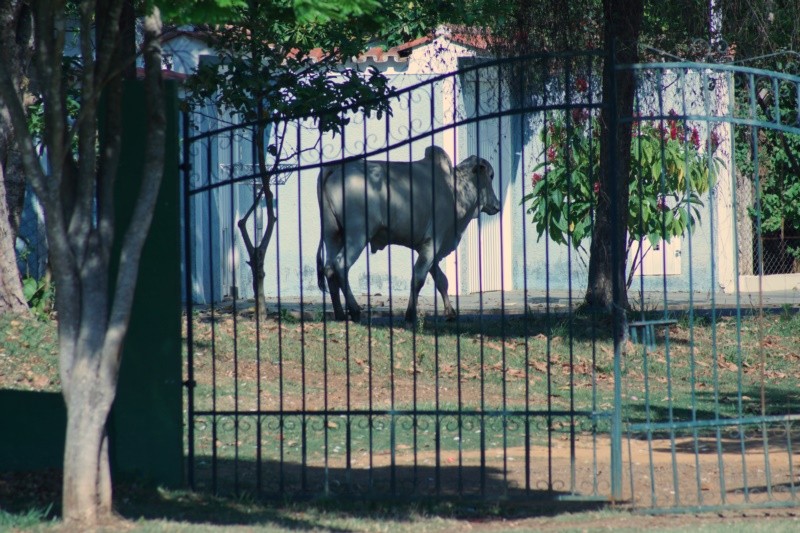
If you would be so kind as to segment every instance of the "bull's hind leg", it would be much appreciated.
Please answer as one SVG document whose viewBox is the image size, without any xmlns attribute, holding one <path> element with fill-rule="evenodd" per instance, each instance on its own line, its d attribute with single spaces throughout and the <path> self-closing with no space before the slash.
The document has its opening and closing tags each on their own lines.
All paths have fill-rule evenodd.
<svg viewBox="0 0 800 533">
<path fill-rule="evenodd" d="M 350 268 L 358 258 L 366 245 L 367 241 L 363 235 L 359 235 L 358 238 L 348 239 L 347 244 L 336 256 L 333 264 L 340 281 L 346 304 L 352 320 L 355 322 L 360 322 L 361 309 L 356 300 L 350 286 L 349 279 L 349 272 Z"/>
<path fill-rule="evenodd" d="M 346 316 L 342 305 L 340 296 L 341 284 L 339 275 L 334 266 L 339 252 L 334 248 L 339 245 L 333 239 L 329 239 L 329 244 L 326 245 L 327 255 L 323 269 L 323 273 L 326 278 L 334 313 L 334 318 L 341 321 L 345 320 Z"/>
<path fill-rule="evenodd" d="M 443 301 L 444 309 L 444 313 L 447 320 L 453 320 L 456 316 L 456 312 L 451 303 L 448 294 L 448 281 L 446 276 L 439 266 L 439 265 L 434 262 L 433 266 L 431 267 L 430 272 L 434 280 L 437 291 L 439 292 Z"/>
<path fill-rule="evenodd" d="M 325 273 L 331 298 L 331 302 L 333 307 L 335 320 L 339 320 L 342 321 L 346 319 L 346 315 L 342 306 L 340 295 L 340 289 L 341 289 L 338 276 L 333 270 L 330 274 Z"/>
</svg>

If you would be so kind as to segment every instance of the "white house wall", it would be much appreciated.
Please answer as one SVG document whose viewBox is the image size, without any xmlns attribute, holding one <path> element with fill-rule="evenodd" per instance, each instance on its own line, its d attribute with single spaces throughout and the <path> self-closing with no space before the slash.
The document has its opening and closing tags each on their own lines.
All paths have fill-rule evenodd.
<svg viewBox="0 0 800 533">
<path fill-rule="evenodd" d="M 458 253 L 461 269 L 461 291 L 466 293 L 514 289 L 511 257 L 514 228 L 512 221 L 513 204 L 510 190 L 513 183 L 517 181 L 517 169 L 515 163 L 519 156 L 520 140 L 512 125 L 516 121 L 511 117 L 488 117 L 510 108 L 509 95 L 506 85 L 501 82 L 497 69 L 481 69 L 468 72 L 461 77 L 462 104 L 464 119 L 487 117 L 460 127 L 458 141 L 459 151 L 465 155 L 477 155 L 489 161 L 494 171 L 493 187 L 501 205 L 501 212 L 492 216 L 481 214 L 478 221 L 470 226 L 464 236 Z"/>
<path fill-rule="evenodd" d="M 586 288 L 587 266 L 577 253 L 538 236 L 521 200 L 530 189 L 531 172 L 545 151 L 537 135 L 544 121 L 541 113 L 508 116 L 448 129 L 453 121 L 492 113 L 508 106 L 508 94 L 497 95 L 495 82 L 483 84 L 476 99 L 472 81 L 446 79 L 393 102 L 391 116 L 383 119 L 354 117 L 342 135 L 320 135 L 309 122 L 287 136 L 286 154 L 299 147 L 305 151 L 298 164 L 308 167 L 347 156 L 367 154 L 371 159 L 409 161 L 421 158 L 426 147 L 435 144 L 442 147 L 456 163 L 473 154 L 486 158 L 494 166 L 496 191 L 503 211 L 494 217 L 483 216 L 468 229 L 457 252 L 442 261 L 452 292 L 465 293 L 492 289 L 542 291 Z M 267 296 L 320 296 L 316 278 L 316 252 L 319 239 L 319 216 L 316 195 L 317 169 L 305 169 L 278 178 L 286 182 L 274 188 L 278 221 L 267 255 L 266 290 Z M 215 227 L 211 232 L 197 230 L 194 245 L 195 266 L 193 293 L 196 302 L 206 302 L 234 295 L 252 298 L 251 275 L 236 223 L 250 205 L 252 194 L 246 182 L 214 192 L 210 200 L 194 200 L 192 220 L 202 228 Z M 395 295 L 407 296 L 414 256 L 408 249 L 392 246 L 374 255 L 364 252 L 350 271 L 350 281 L 356 294 Z M 712 269 L 711 207 L 717 188 L 705 196 L 699 228 L 679 243 L 681 275 L 666 277 L 667 290 L 712 290 L 720 277 Z M 408 87 L 458 68 L 458 58 L 475 54 L 442 38 L 413 50 L 406 62 L 391 61 L 369 64 L 384 72 L 396 88 Z M 703 99 L 684 99 L 676 83 L 667 84 L 662 103 L 664 113 L 673 107 L 679 114 L 705 115 Z M 251 146 L 235 148 L 216 146 L 211 165 L 219 174 L 221 166 L 238 164 L 253 167 Z M 664 289 L 662 276 L 644 276 L 633 285 L 650 290 Z M 421 294 L 430 299 L 435 294 L 429 278 Z M 713 236 L 718 246 L 725 229 L 717 227 Z M 686 83 L 694 91 L 701 83 L 697 76 Z M 263 223 L 266 212 L 262 202 L 256 216 Z M 703 138 L 709 133 L 704 123 L 698 122 Z M 490 71 L 482 72 L 488 82 L 493 77 Z M 393 145 L 399 146 L 385 153 L 380 150 Z M 405 143 L 416 136 L 422 137 L 410 144 Z M 426 134 L 437 128 L 441 130 L 434 135 Z"/>
<path fill-rule="evenodd" d="M 464 144 L 470 133 L 446 127 L 464 118 L 462 88 L 451 79 L 406 94 L 392 104 L 392 116 L 382 120 L 354 117 L 341 136 L 322 136 L 323 154 L 311 149 L 300 165 L 313 165 L 321 161 L 334 161 L 345 156 L 365 154 L 393 145 L 403 145 L 372 159 L 400 161 L 420 159 L 431 144 L 442 146 L 456 164 L 469 155 L 475 154 L 490 159 L 497 173 L 507 174 L 498 158 L 497 143 L 487 132 L 497 130 L 496 124 L 480 126 L 486 140 L 480 146 Z M 278 220 L 265 262 L 267 266 L 265 289 L 268 296 L 295 296 L 319 293 L 316 284 L 316 251 L 319 235 L 319 218 L 316 197 L 317 170 L 303 170 L 288 176 L 285 184 L 275 187 Z M 214 228 L 197 237 L 193 243 L 196 271 L 193 293 L 196 302 L 207 302 L 229 296 L 252 297 L 252 276 L 245 262 L 246 254 L 238 231 L 231 231 L 250 205 L 245 184 L 235 184 L 213 192 L 210 207 L 207 200 L 193 202 L 194 217 L 201 226 Z M 498 195 L 504 205 L 502 216 L 483 217 L 480 223 L 474 222 L 459 252 L 461 268 L 473 271 L 472 277 L 456 275 L 456 253 L 446 259 L 443 266 L 450 280 L 451 291 L 475 291 L 481 286 L 474 273 L 482 271 L 487 279 L 511 281 L 510 268 L 504 276 L 498 270 L 504 263 L 494 248 L 482 255 L 493 260 L 470 265 L 469 257 L 476 258 L 478 223 L 484 240 L 499 248 L 499 221 L 503 216 L 507 225 L 510 220 L 510 199 L 501 189 L 504 177 L 494 180 Z M 355 293 L 389 293 L 407 295 L 415 254 L 402 247 L 390 247 L 374 256 L 364 252 L 349 273 Z M 406 62 L 375 63 L 398 89 L 411 86 L 456 69 L 458 58 L 473 54 L 468 49 L 444 39 L 438 39 L 429 45 L 414 49 Z M 248 162 L 237 148 L 231 161 L 230 142 L 217 139 L 208 143 L 214 144 L 210 167 L 224 181 L 222 167 Z M 300 131 L 300 146 L 305 149 L 320 141 L 319 134 L 307 123 Z M 297 143 L 297 135 L 290 133 L 284 152 L 291 153 Z M 433 282 L 429 278 L 421 293 L 425 297 L 434 297 Z M 205 160 L 194 166 L 201 169 L 210 166 Z M 263 222 L 266 213 L 263 208 L 256 213 Z M 412 144 L 406 144 L 407 139 L 423 136 Z M 438 128 L 443 131 L 430 135 L 426 133 Z M 483 290 L 501 287 L 488 284 Z"/>
</svg>

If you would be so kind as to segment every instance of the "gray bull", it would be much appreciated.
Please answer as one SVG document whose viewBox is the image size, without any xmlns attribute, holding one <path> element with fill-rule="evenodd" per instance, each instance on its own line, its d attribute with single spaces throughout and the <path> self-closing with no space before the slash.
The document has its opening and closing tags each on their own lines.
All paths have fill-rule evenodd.
<svg viewBox="0 0 800 533">
<path fill-rule="evenodd" d="M 426 148 L 424 159 L 412 162 L 353 161 L 324 167 L 319 174 L 317 188 L 321 222 L 321 233 L 317 256 L 317 274 L 319 287 L 324 293 L 327 280 L 336 319 L 344 320 L 345 316 L 338 291 L 343 292 L 351 318 L 358 322 L 360 318 L 360 309 L 352 293 L 348 279 L 349 270 L 369 242 L 373 253 L 390 244 L 402 245 L 417 251 L 418 257 L 414 266 L 409 300 L 405 318 L 408 323 L 415 321 L 418 295 L 428 273 L 432 275 L 437 289 L 442 296 L 446 316 L 451 319 L 456 314 L 449 300 L 447 279 L 438 263 L 456 248 L 469 222 L 483 212 L 491 216 L 499 212 L 500 204 L 492 188 L 493 170 L 489 162 L 476 156 L 469 156 L 454 169 L 449 157 L 440 147 Z M 323 244 L 327 255 L 323 263 Z"/>
</svg>

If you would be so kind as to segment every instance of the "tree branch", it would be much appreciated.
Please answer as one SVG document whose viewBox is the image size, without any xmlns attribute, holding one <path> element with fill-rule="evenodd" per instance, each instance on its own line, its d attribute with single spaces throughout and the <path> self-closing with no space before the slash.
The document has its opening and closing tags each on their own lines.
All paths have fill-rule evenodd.
<svg viewBox="0 0 800 533">
<path fill-rule="evenodd" d="M 247 221 L 256 208 L 264 192 L 263 188 L 260 188 L 255 198 L 247 212 L 245 214 L 243 218 L 238 221 L 237 225 L 239 228 L 244 240 L 245 246 L 249 256 L 252 256 L 255 250 L 246 227 Z"/>
</svg>

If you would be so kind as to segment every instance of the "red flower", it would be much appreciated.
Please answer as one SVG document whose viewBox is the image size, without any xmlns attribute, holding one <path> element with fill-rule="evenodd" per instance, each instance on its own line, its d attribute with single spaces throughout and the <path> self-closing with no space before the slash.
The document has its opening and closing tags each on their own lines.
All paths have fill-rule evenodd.
<svg viewBox="0 0 800 533">
<path fill-rule="evenodd" d="M 593 185 L 593 190 L 595 195 L 598 195 L 600 191 L 601 187 L 601 185 L 599 181 L 595 181 Z"/>
<path fill-rule="evenodd" d="M 700 139 L 699 132 L 696 127 L 693 127 L 692 130 L 691 137 L 691 141 L 695 149 L 699 149 L 700 145 Z"/>
<path fill-rule="evenodd" d="M 556 147 L 555 145 L 551 145 L 548 149 L 547 153 L 547 157 L 548 161 L 555 161 L 557 156 L 557 152 Z"/>
<path fill-rule="evenodd" d="M 582 77 L 580 77 L 576 79 L 576 88 L 578 92 L 583 93 L 587 91 L 588 89 L 588 83 L 586 79 Z"/>
<path fill-rule="evenodd" d="M 711 150 L 713 153 L 717 149 L 721 142 L 721 140 L 716 130 L 712 130 L 710 138 L 711 142 Z"/>
<path fill-rule="evenodd" d="M 675 121 L 670 121 L 669 127 L 669 131 L 670 139 L 674 140 L 677 139 L 678 135 L 678 129 L 677 125 Z"/>
<path fill-rule="evenodd" d="M 538 182 L 542 180 L 543 176 L 539 173 L 533 173 L 531 180 L 531 183 L 534 188 Z"/>
<path fill-rule="evenodd" d="M 589 117 L 589 111 L 585 109 L 572 109 L 572 117 L 573 121 L 577 124 L 583 124 Z"/>
<path fill-rule="evenodd" d="M 667 205 L 666 204 L 666 200 L 665 196 L 661 195 L 658 200 L 657 205 L 658 208 L 662 211 L 667 211 L 668 209 Z"/>
</svg>

